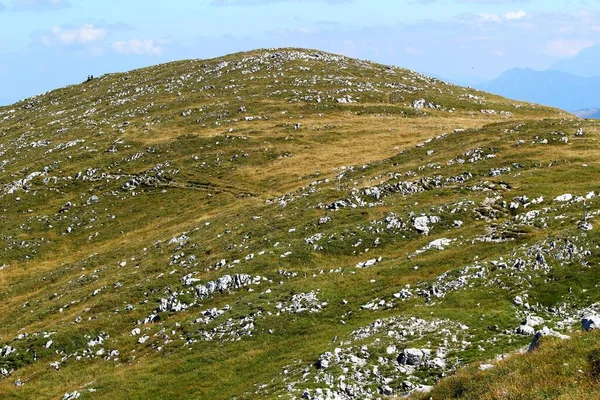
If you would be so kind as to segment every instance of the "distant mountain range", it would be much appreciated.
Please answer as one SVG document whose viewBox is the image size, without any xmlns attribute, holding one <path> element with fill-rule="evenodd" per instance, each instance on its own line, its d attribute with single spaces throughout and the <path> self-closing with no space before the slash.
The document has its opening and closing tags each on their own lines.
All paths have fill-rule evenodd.
<svg viewBox="0 0 600 400">
<path fill-rule="evenodd" d="M 600 106 L 600 76 L 592 77 L 583 77 L 556 70 L 537 71 L 532 69 L 513 68 L 507 71 L 494 80 L 477 85 L 478 89 L 514 99 L 533 102 L 551 106 L 571 111 L 580 110 L 595 109 Z"/>
</svg>

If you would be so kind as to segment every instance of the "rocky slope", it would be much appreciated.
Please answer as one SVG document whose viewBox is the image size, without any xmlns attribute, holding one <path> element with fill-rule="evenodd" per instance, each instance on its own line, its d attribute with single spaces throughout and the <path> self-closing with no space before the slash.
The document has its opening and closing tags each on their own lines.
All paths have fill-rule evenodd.
<svg viewBox="0 0 600 400">
<path fill-rule="evenodd" d="M 579 330 L 580 318 L 597 311 L 598 251 L 595 221 L 598 211 L 598 125 L 554 109 L 514 101 L 445 83 L 410 71 L 311 50 L 259 50 L 212 60 L 182 61 L 101 78 L 44 94 L 0 110 L 0 392 L 17 399 L 42 398 L 138 399 L 159 398 L 377 398 L 422 390 L 467 364 L 482 362 L 528 345 L 538 330 L 558 337 Z"/>
</svg>

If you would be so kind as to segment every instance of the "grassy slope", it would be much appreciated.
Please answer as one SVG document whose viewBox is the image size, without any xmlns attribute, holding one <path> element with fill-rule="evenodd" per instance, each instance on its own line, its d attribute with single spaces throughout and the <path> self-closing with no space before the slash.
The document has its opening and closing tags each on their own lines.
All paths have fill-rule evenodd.
<svg viewBox="0 0 600 400">
<path fill-rule="evenodd" d="M 486 371 L 480 371 L 477 364 L 443 380 L 430 394 L 419 396 L 424 399 L 594 399 L 598 397 L 599 384 L 598 380 L 600 363 L 598 343 L 599 332 L 577 334 L 572 340 L 563 341 L 555 338 L 543 340 L 535 352 L 522 355 L 516 355 L 494 363 L 494 368 Z"/>
<path fill-rule="evenodd" d="M 489 358 L 527 343 L 528 338 L 505 335 L 490 344 L 490 324 L 508 330 L 519 324 L 520 315 L 510 300 L 524 288 L 507 280 L 506 287 L 494 288 L 479 284 L 429 303 L 417 297 L 374 312 L 360 307 L 375 298 L 388 299 L 406 285 L 425 285 L 441 274 L 481 260 L 493 260 L 550 237 L 576 236 L 581 205 L 555 208 L 550 199 L 567 192 L 582 195 L 596 188 L 598 126 L 553 109 L 510 101 L 384 66 L 308 51 L 281 50 L 282 58 L 262 51 L 234 55 L 215 60 L 183 61 L 100 78 L 91 82 L 54 91 L 0 110 L 0 142 L 1 184 L 8 185 L 46 167 L 47 173 L 9 195 L 6 185 L 0 195 L 0 266 L 0 346 L 11 345 L 19 351 L 4 364 L 16 370 L 0 382 L 0 391 L 16 398 L 56 398 L 72 390 L 98 389 L 89 398 L 210 398 L 253 397 L 258 384 L 266 383 L 265 398 L 287 392 L 281 372 L 289 364 L 313 365 L 321 352 L 333 350 L 332 338 L 348 338 L 352 331 L 385 317 L 412 316 L 447 319 L 468 325 L 471 345 L 455 356 L 463 363 Z M 269 278 L 251 291 L 243 289 L 202 300 L 183 313 L 161 313 L 159 322 L 139 326 L 150 339 L 142 345 L 129 333 L 172 292 L 188 291 L 180 298 L 191 303 L 194 294 L 178 280 L 192 271 L 204 282 L 226 274 L 245 273 Z M 594 284 L 597 274 L 583 265 L 554 261 L 552 285 L 545 276 L 532 276 L 530 302 L 550 306 L 567 301 L 573 307 L 584 307 L 598 300 Z M 392 194 L 375 206 L 328 211 L 315 206 L 351 197 L 356 189 L 401 179 L 412 181 L 437 175 L 449 177 L 471 172 L 474 180 L 405 196 Z M 227 304 L 232 311 L 207 325 L 210 330 L 230 318 L 256 317 L 253 335 L 234 342 L 198 341 L 200 325 L 193 323 L 202 310 Z M 500 196 L 507 201 L 521 195 L 545 197 L 548 219 L 535 225 L 513 224 L 513 211 L 498 205 L 494 219 L 485 219 L 478 208 L 489 197 Z M 408 222 L 410 213 L 431 213 L 434 208 L 443 221 L 426 237 L 409 228 L 402 232 L 368 231 L 368 225 L 394 212 Z M 274 304 L 316 289 L 327 305 L 319 314 L 278 314 Z M 102 332 L 110 336 L 101 347 L 121 353 L 115 360 L 91 355 L 87 342 Z M 406 257 L 440 236 L 457 240 L 447 250 Z M 447 162 L 479 147 L 497 157 L 464 164 Z M 515 241 L 499 243 L 472 242 L 491 228 Z M 224 258 L 230 262 L 263 251 L 263 255 L 219 271 L 211 267 Z M 318 232 L 326 234 L 319 252 L 303 240 Z M 383 262 L 369 269 L 355 269 L 355 263 L 381 255 Z M 123 184 L 140 175 L 154 179 L 130 191 Z M 443 108 L 415 110 L 411 102 L 423 98 Z M 490 168 L 522 165 L 499 177 L 489 177 Z M 169 240 L 184 233 L 190 238 L 181 248 Z M 449 211 L 465 199 L 474 203 L 455 214 Z M 358 102 L 344 105 L 336 100 L 349 94 Z M 597 238 L 594 230 L 582 239 L 588 247 Z M 481 113 L 481 109 L 511 112 L 511 116 Z M 355 166 L 338 181 L 340 167 Z M 559 141 L 558 130 L 570 137 L 568 145 Z M 68 201 L 77 204 L 66 212 L 57 212 Z M 444 133 L 449 134 L 419 147 L 415 145 Z M 465 222 L 461 229 L 452 228 L 454 218 Z M 592 213 L 597 210 L 597 199 L 586 204 Z M 332 218 L 331 224 L 317 224 L 324 215 Z M 292 278 L 279 274 L 280 269 L 297 273 Z M 286 207 L 272 200 L 285 195 Z M 48 363 L 62 360 L 59 372 Z M 54 148 L 81 138 L 86 142 Z M 289 374 L 299 382 L 300 370 Z M 86 202 L 95 194 L 100 202 Z M 573 136 L 582 127 L 586 135 Z M 76 178 L 79 172 L 93 179 Z M 13 339 L 26 332 L 27 339 Z"/>
</svg>

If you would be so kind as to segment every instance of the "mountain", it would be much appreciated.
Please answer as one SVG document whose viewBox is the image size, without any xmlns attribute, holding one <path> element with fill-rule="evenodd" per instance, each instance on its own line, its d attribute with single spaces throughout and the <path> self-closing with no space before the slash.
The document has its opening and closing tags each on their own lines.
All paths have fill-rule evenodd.
<svg viewBox="0 0 600 400">
<path fill-rule="evenodd" d="M 585 109 L 574 111 L 573 114 L 576 115 L 581 118 L 596 119 L 600 119 L 600 109 L 596 108 L 592 108 L 594 109 Z"/>
<path fill-rule="evenodd" d="M 599 104 L 600 77 L 585 78 L 558 71 L 537 71 L 530 69 L 515 68 L 507 71 L 492 81 L 475 86 L 479 89 L 508 97 L 556 107 L 568 110 L 576 110 L 595 107 Z"/>
<path fill-rule="evenodd" d="M 449 374 L 461 379 L 499 355 L 513 354 L 530 344 L 537 330 L 548 336 L 577 335 L 582 317 L 597 313 L 599 300 L 598 201 L 598 125 L 561 111 L 453 85 L 410 71 L 310 49 L 273 49 L 234 54 L 210 60 L 185 60 L 97 78 L 30 98 L 0 110 L 0 394 L 10 399 L 203 399 L 310 398 L 367 399 L 425 390 Z M 540 388 L 537 397 L 571 397 L 584 377 L 597 391 L 588 359 L 579 359 L 561 375 L 543 377 L 553 384 L 551 393 Z M 592 352 L 588 339 L 577 354 Z"/>
</svg>

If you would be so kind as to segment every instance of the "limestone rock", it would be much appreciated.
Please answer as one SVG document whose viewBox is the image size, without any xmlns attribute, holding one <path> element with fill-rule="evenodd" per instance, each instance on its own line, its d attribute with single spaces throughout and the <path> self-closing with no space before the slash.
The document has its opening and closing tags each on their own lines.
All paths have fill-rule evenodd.
<svg viewBox="0 0 600 400">
<path fill-rule="evenodd" d="M 418 216 L 420 217 L 415 217 L 413 221 L 413 225 L 417 231 L 427 236 L 431 228 L 428 224 L 433 224 L 439 222 L 440 218 L 436 216 Z"/>
<path fill-rule="evenodd" d="M 535 329 L 532 327 L 528 325 L 520 325 L 517 329 L 516 327 L 515 333 L 522 335 L 534 335 L 535 333 Z"/>
<path fill-rule="evenodd" d="M 588 331 L 600 328 L 600 318 L 596 315 L 588 315 L 581 319 L 581 323 L 583 331 Z"/>
<path fill-rule="evenodd" d="M 568 193 L 557 197 L 553 200 L 556 202 L 567 202 L 573 199 L 573 195 Z"/>
<path fill-rule="evenodd" d="M 399 364 L 404 365 L 419 366 L 423 362 L 425 357 L 425 353 L 420 349 L 412 348 L 408 348 L 403 350 L 398 357 Z"/>
<path fill-rule="evenodd" d="M 571 337 L 559 333 L 546 327 L 543 328 L 536 333 L 529 346 L 527 352 L 531 352 L 535 350 L 537 348 L 539 340 L 543 337 L 546 336 L 552 336 L 557 337 L 561 339 L 568 339 Z"/>
<path fill-rule="evenodd" d="M 81 394 L 77 391 L 75 391 L 71 393 L 65 393 L 62 399 L 63 400 L 74 400 L 80 398 Z"/>
</svg>

